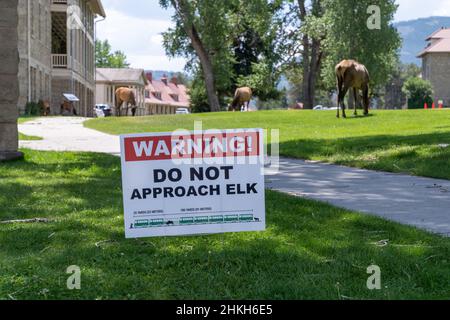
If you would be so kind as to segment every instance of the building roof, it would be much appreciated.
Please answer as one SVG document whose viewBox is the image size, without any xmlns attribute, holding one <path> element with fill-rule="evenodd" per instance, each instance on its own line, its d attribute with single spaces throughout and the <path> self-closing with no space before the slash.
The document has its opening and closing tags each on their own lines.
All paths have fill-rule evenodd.
<svg viewBox="0 0 450 320">
<path fill-rule="evenodd" d="M 102 82 L 115 83 L 135 85 L 148 84 L 148 81 L 146 77 L 143 69 L 121 68 L 96 68 L 96 82 Z"/>
<path fill-rule="evenodd" d="M 450 37 L 450 28 L 442 28 L 436 31 L 432 34 L 426 39 L 428 41 L 432 39 L 441 39 L 445 38 L 449 39 Z"/>
<path fill-rule="evenodd" d="M 450 53 L 450 29 L 444 28 L 438 30 L 431 35 L 425 40 L 430 41 L 431 41 L 425 49 L 419 53 L 418 58 L 422 58 L 424 56 L 429 53 Z"/>
<path fill-rule="evenodd" d="M 186 86 L 178 83 L 176 76 L 171 79 L 164 77 L 160 80 L 153 80 L 151 72 L 147 73 L 147 78 L 149 81 L 145 89 L 149 91 L 149 98 L 145 99 L 146 104 L 164 105 L 168 105 L 172 106 L 190 108 L 190 98 L 188 94 Z"/>
<path fill-rule="evenodd" d="M 89 0 L 90 5 L 91 3 L 91 7 L 93 11 L 93 12 L 105 18 L 106 17 L 106 13 L 105 11 L 102 3 L 101 0 Z"/>
</svg>

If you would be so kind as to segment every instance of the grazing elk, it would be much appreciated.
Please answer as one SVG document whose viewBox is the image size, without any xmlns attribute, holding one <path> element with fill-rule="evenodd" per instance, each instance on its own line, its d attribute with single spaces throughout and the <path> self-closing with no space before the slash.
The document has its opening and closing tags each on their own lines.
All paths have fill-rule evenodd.
<svg viewBox="0 0 450 320">
<path fill-rule="evenodd" d="M 358 91 L 361 90 L 363 95 L 364 116 L 369 114 L 369 85 L 370 77 L 367 68 L 363 65 L 354 60 L 343 60 L 336 66 L 335 71 L 337 80 L 338 92 L 338 103 L 337 118 L 341 117 L 339 110 L 342 106 L 342 113 L 344 118 L 346 118 L 344 99 L 349 89 L 353 89 L 355 103 L 354 115 L 357 116 L 357 107 L 360 101 Z"/>
<path fill-rule="evenodd" d="M 115 93 L 116 103 L 115 102 L 116 111 L 118 116 L 121 116 L 121 109 L 123 104 L 125 103 L 126 112 L 125 116 L 128 116 L 129 106 L 131 105 L 132 112 L 133 118 L 136 114 L 136 110 L 137 108 L 134 90 L 128 88 L 122 87 L 123 88 L 118 88 Z"/>
<path fill-rule="evenodd" d="M 238 111 L 244 106 L 245 110 L 248 111 L 249 105 L 252 98 L 253 93 L 251 88 L 247 87 L 241 87 L 236 90 L 234 98 L 232 102 L 229 106 L 229 111 L 234 111 L 238 110 Z"/>
</svg>

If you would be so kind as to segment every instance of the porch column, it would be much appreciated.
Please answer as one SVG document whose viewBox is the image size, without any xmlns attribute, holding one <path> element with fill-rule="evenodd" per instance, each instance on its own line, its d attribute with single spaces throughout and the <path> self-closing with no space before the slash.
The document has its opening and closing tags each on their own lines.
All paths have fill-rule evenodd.
<svg viewBox="0 0 450 320">
<path fill-rule="evenodd" d="M 115 91 L 116 93 L 116 89 L 115 85 L 111 85 L 112 89 L 112 102 L 113 102 L 111 107 L 112 107 L 114 111 L 115 109 L 115 116 L 119 115 L 118 114 L 118 110 L 116 110 L 116 96 Z"/>
<path fill-rule="evenodd" d="M 0 63 L 0 161 L 22 158 L 23 154 L 18 151 L 18 130 L 17 126 L 19 90 L 18 75 L 19 54 L 18 51 L 18 0 L 0 0 L 0 44 L 0 55 L 2 63 Z"/>
</svg>

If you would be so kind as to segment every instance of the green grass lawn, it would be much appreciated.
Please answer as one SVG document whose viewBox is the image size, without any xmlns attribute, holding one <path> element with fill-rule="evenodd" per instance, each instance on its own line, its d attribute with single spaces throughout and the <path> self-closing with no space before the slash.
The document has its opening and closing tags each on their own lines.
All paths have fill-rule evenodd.
<svg viewBox="0 0 450 320">
<path fill-rule="evenodd" d="M 26 122 L 35 120 L 38 117 L 32 116 L 20 116 L 18 119 L 18 124 L 21 124 Z"/>
<path fill-rule="evenodd" d="M 26 140 L 42 140 L 42 138 L 41 137 L 31 136 L 26 135 L 19 132 L 19 140 L 25 141 Z"/>
<path fill-rule="evenodd" d="M 25 141 L 26 140 L 42 140 L 42 138 L 41 137 L 31 136 L 26 135 L 19 132 L 19 140 Z M 19 124 L 22 124 L 26 122 L 31 121 L 35 119 L 35 117 L 23 116 L 19 118 L 18 121 Z"/>
<path fill-rule="evenodd" d="M 124 234 L 120 168 L 120 159 L 112 156 L 86 153 L 53 153 L 24 150 L 25 160 L 0 164 L 0 221 L 38 217 L 53 219 L 52 223 L 12 224 L 0 224 L 0 299 L 288 299 L 450 299 L 450 239 L 437 236 L 409 227 L 315 202 L 267 191 L 267 232 L 239 233 L 207 236 L 126 240 Z M 366 287 L 367 267 L 373 263 L 381 267 L 383 290 L 370 292 Z M 77 264 L 82 270 L 81 291 L 66 290 L 66 268 Z M 377 246 L 378 241 L 389 239 L 388 246 Z"/>
<path fill-rule="evenodd" d="M 406 111 L 374 111 L 371 116 L 337 120 L 334 111 L 271 111 L 252 113 L 227 113 L 162 116 L 156 116 L 137 118 L 107 118 L 90 120 L 85 125 L 90 128 L 113 134 L 151 132 L 169 132 L 178 128 L 193 130 L 194 120 L 202 120 L 204 128 L 259 128 L 280 130 L 280 149 L 283 156 L 312 160 L 317 160 L 370 169 L 407 173 L 420 176 L 450 179 L 450 110 L 410 110 Z"/>
</svg>

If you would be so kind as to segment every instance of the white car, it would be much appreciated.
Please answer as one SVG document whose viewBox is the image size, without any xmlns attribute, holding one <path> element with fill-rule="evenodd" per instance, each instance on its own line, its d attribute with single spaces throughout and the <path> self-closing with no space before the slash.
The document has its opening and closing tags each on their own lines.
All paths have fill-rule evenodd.
<svg viewBox="0 0 450 320">
<path fill-rule="evenodd" d="M 101 117 L 108 117 L 112 116 L 112 110 L 110 106 L 106 104 L 97 104 L 94 109 L 95 115 L 100 118 Z"/>
<path fill-rule="evenodd" d="M 189 110 L 187 109 L 189 108 L 178 108 L 176 112 L 176 114 L 190 114 Z"/>
</svg>

